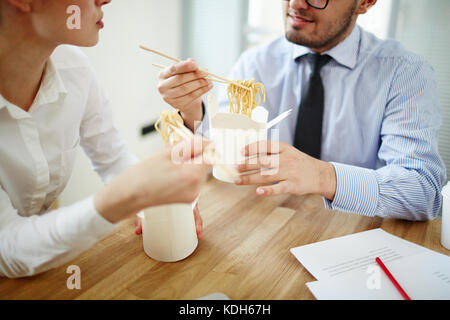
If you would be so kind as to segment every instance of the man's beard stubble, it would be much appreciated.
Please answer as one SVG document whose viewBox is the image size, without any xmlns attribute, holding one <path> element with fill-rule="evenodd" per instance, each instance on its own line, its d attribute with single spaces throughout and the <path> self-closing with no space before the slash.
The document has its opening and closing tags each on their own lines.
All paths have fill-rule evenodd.
<svg viewBox="0 0 450 320">
<path fill-rule="evenodd" d="M 313 49 L 318 49 L 323 48 L 328 46 L 345 34 L 352 23 L 354 14 L 356 10 L 357 6 L 356 7 L 357 2 L 355 1 L 354 5 L 350 9 L 350 10 L 343 20 L 335 20 L 331 27 L 327 29 L 327 32 L 316 39 L 308 39 L 295 31 L 299 29 L 293 28 L 295 30 L 288 31 L 286 25 L 286 30 L 285 35 L 288 41 Z M 299 11 L 299 14 L 305 17 L 309 17 L 306 13 Z"/>
</svg>

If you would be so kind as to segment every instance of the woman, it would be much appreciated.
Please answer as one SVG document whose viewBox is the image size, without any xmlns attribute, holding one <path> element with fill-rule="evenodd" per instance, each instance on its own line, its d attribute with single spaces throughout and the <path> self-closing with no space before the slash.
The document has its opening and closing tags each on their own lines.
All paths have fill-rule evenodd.
<svg viewBox="0 0 450 320">
<path fill-rule="evenodd" d="M 85 56 L 76 47 L 60 45 L 91 46 L 97 44 L 99 31 L 103 26 L 101 8 L 111 0 L 77 0 L 76 4 L 80 15 L 80 28 L 69 28 L 67 11 L 74 1 L 68 0 L 0 0 L 0 275 L 13 278 L 34 275 L 69 261 L 114 229 L 115 223 L 132 216 L 146 207 L 177 202 L 192 202 L 198 194 L 201 185 L 206 179 L 209 166 L 184 163 L 177 165 L 171 160 L 173 150 L 167 149 L 139 163 L 127 150 L 113 125 L 110 106 L 96 80 Z M 66 185 L 70 175 L 78 145 L 82 146 L 106 186 L 96 194 L 70 206 L 48 212 L 51 205 Z M 175 147 L 184 151 L 183 161 L 201 155 L 201 150 L 192 150 L 188 144 L 180 144 Z"/>
</svg>

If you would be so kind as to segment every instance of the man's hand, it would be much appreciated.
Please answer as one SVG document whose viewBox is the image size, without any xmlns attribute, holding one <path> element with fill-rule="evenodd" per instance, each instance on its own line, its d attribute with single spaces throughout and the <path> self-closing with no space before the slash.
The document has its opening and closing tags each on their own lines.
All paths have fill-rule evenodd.
<svg viewBox="0 0 450 320">
<path fill-rule="evenodd" d="M 246 157 L 246 161 L 237 168 L 242 175 L 235 183 L 238 185 L 246 185 L 261 184 L 266 185 L 257 188 L 258 195 L 268 196 L 284 194 L 293 194 L 297 195 L 312 194 L 318 194 L 332 201 L 335 195 L 337 182 L 334 167 L 330 163 L 315 159 L 301 152 L 292 146 L 287 144 L 269 141 L 261 141 L 246 146 L 243 152 Z M 257 170 L 256 173 L 245 174 L 244 172 Z"/>
<path fill-rule="evenodd" d="M 202 238 L 203 232 L 203 222 L 200 214 L 198 208 L 198 203 L 194 208 L 194 216 L 196 227 L 197 238 L 200 240 Z M 141 218 L 137 217 L 136 216 L 135 223 L 135 231 L 136 235 L 138 235 L 142 234 L 142 223 Z"/>
<path fill-rule="evenodd" d="M 194 125 L 195 121 L 202 121 L 202 105 L 201 96 L 212 89 L 213 85 L 211 81 L 206 79 L 207 74 L 199 70 L 197 65 L 194 60 L 190 59 L 189 60 L 177 63 L 161 71 L 158 77 L 158 90 L 164 101 L 180 111 L 186 126 L 194 132 L 195 130 Z"/>
</svg>

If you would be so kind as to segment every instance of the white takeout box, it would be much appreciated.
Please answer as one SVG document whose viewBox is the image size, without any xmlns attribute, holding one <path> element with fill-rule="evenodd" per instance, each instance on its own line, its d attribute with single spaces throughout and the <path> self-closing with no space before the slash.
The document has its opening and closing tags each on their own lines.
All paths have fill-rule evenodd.
<svg viewBox="0 0 450 320">
<path fill-rule="evenodd" d="M 260 106 L 254 109 L 254 114 L 258 108 L 258 114 L 263 115 L 258 119 L 251 119 L 245 115 L 222 112 L 218 112 L 218 104 L 214 95 L 208 94 L 208 108 L 210 119 L 210 137 L 214 144 L 216 153 L 220 158 L 222 164 L 236 166 L 245 160 L 245 157 L 241 154 L 241 150 L 247 145 L 259 141 L 267 140 L 267 110 Z M 213 168 L 213 176 L 217 179 L 226 182 L 235 182 L 229 177 L 224 175 L 215 165 Z"/>
<path fill-rule="evenodd" d="M 198 245 L 198 241 L 193 210 L 197 201 L 191 204 L 172 204 L 153 207 L 149 208 L 138 214 L 142 221 L 142 225 L 143 245 L 145 253 L 152 259 L 163 262 L 175 262 L 183 259 L 192 254 Z"/>
</svg>

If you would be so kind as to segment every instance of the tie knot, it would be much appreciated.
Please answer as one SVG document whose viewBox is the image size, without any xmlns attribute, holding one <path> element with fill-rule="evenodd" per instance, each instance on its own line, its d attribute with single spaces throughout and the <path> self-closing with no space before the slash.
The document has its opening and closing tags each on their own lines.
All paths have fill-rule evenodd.
<svg viewBox="0 0 450 320">
<path fill-rule="evenodd" d="M 328 55 L 312 54 L 311 55 L 313 62 L 313 69 L 315 74 L 319 73 L 323 66 L 324 66 L 332 59 L 331 56 Z"/>
</svg>

